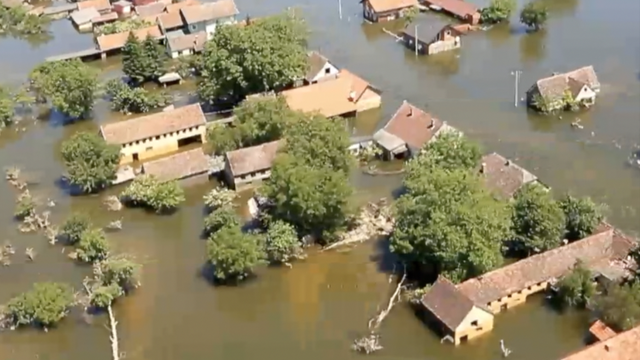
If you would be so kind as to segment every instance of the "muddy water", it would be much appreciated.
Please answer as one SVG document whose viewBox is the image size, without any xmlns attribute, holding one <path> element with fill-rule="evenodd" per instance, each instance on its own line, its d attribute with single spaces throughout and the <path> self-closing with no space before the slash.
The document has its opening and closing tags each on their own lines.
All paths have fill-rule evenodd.
<svg viewBox="0 0 640 360">
<path fill-rule="evenodd" d="M 273 13 L 287 6 L 300 6 L 313 30 L 311 44 L 337 63 L 359 74 L 383 90 L 384 106 L 378 113 L 365 115 L 355 122 L 354 135 L 371 133 L 405 99 L 426 109 L 482 142 L 488 150 L 498 151 L 517 160 L 558 190 L 590 195 L 611 205 L 611 221 L 630 232 L 640 231 L 635 214 L 640 202 L 639 171 L 625 166 L 626 158 L 639 140 L 640 101 L 640 3 L 620 0 L 604 3 L 594 0 L 546 1 L 552 13 L 546 31 L 528 35 L 515 23 L 466 36 L 460 51 L 430 58 L 417 58 L 380 30 L 398 28 L 398 24 L 362 25 L 358 1 L 343 1 L 343 19 L 339 18 L 338 1 L 238 0 L 238 8 L 255 16 Z M 134 210 L 106 213 L 99 197 L 70 198 L 53 184 L 61 169 L 57 152 L 62 140 L 79 129 L 95 129 L 99 122 L 117 119 L 104 104 L 97 105 L 93 121 L 63 127 L 55 121 L 22 124 L 0 134 L 0 165 L 21 164 L 33 181 L 32 192 L 43 201 L 50 198 L 58 202 L 52 216 L 58 222 L 70 211 L 88 212 L 100 226 L 122 217 L 125 230 L 109 235 L 117 250 L 133 253 L 144 265 L 142 290 L 117 304 L 122 349 L 127 352 L 127 359 L 210 359 L 239 360 L 265 358 L 322 360 L 357 358 L 347 349 L 353 339 L 364 334 L 367 320 L 387 296 L 388 257 L 384 256 L 384 244 L 368 243 L 349 253 L 312 254 L 309 259 L 289 269 L 261 268 L 258 280 L 236 288 L 213 288 L 199 275 L 204 259 L 204 242 L 198 238 L 202 222 L 201 197 L 212 185 L 189 188 L 188 203 L 175 216 L 161 217 Z M 409 308 L 398 307 L 382 326 L 383 350 L 376 359 L 491 360 L 499 358 L 499 339 L 504 339 L 515 360 L 553 359 L 580 347 L 589 318 L 579 313 L 559 314 L 545 307 L 540 297 L 497 317 L 495 332 L 463 347 L 440 346 L 439 339 L 416 320 Z M 16 192 L 7 186 L 0 187 L 0 241 L 9 240 L 18 250 L 11 266 L 0 269 L 0 303 L 38 281 L 67 281 L 78 287 L 90 270 L 67 261 L 63 247 L 50 245 L 41 236 L 19 234 L 10 219 Z M 111 356 L 102 316 L 88 321 L 75 312 L 59 328 L 46 334 L 28 330 L 0 334 L 0 359 L 105 360 Z M 523 71 L 517 98 L 540 76 L 591 64 L 595 66 L 603 86 L 597 105 L 590 112 L 543 119 L 514 106 L 514 69 Z M 66 20 L 52 23 L 53 40 L 37 44 L 0 37 L 1 83 L 16 84 L 44 57 L 91 46 L 91 37 L 77 34 Z M 353 174 L 361 199 L 389 195 L 400 183 L 399 177 L 375 177 Z M 118 58 L 98 64 L 107 78 L 118 74 Z M 34 264 L 23 261 L 22 253 L 27 246 L 39 252 Z M 572 130 L 570 124 L 578 116 L 585 130 Z M 416 20 L 426 27 L 434 15 L 422 15 Z"/>
</svg>

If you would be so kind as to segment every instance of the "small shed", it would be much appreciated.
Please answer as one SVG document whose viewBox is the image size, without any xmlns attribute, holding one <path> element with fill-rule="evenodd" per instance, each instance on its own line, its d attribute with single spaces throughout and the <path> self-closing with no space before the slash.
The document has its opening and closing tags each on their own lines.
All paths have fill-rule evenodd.
<svg viewBox="0 0 640 360">
<path fill-rule="evenodd" d="M 170 72 L 165 74 L 158 78 L 158 82 L 164 86 L 165 87 L 168 85 L 174 84 L 178 84 L 182 82 L 182 77 L 176 72 Z"/>
<path fill-rule="evenodd" d="M 121 1 L 114 2 L 113 5 L 113 10 L 120 15 L 127 15 L 131 13 L 132 7 L 132 3 L 128 1 L 120 0 Z"/>
<path fill-rule="evenodd" d="M 73 12 L 70 16 L 71 20 L 79 31 L 87 31 L 92 29 L 93 25 L 93 20 L 99 18 L 100 14 L 95 8 L 91 7 Z"/>
<path fill-rule="evenodd" d="M 617 335 L 615 331 L 610 328 L 600 320 L 595 321 L 589 329 L 590 334 L 594 340 L 599 341 L 605 341 Z"/>
</svg>

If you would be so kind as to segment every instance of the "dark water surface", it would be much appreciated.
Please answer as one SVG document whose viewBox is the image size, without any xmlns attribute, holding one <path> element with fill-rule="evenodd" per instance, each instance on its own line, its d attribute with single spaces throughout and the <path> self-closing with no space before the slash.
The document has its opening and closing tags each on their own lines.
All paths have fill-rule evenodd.
<svg viewBox="0 0 640 360">
<path fill-rule="evenodd" d="M 337 64 L 363 76 L 384 91 L 383 110 L 357 119 L 355 133 L 369 134 L 405 99 L 425 108 L 482 142 L 489 149 L 516 159 L 558 191 L 571 190 L 609 203 L 612 223 L 632 233 L 640 230 L 635 212 L 640 205 L 640 173 L 624 164 L 640 139 L 640 1 L 544 0 L 552 11 L 547 29 L 537 34 L 525 34 L 517 23 L 466 36 L 460 51 L 419 60 L 381 31 L 383 26 L 391 29 L 398 24 L 362 25 L 358 1 L 343 1 L 343 20 L 338 18 L 338 1 L 238 0 L 239 9 L 256 16 L 274 13 L 287 6 L 299 6 L 313 28 L 312 43 Z M 316 360 L 357 358 L 348 348 L 352 340 L 364 334 L 368 320 L 386 300 L 390 284 L 377 255 L 384 246 L 372 242 L 347 253 L 314 254 L 291 269 L 260 269 L 258 280 L 237 288 L 214 288 L 199 276 L 204 257 L 204 242 L 198 238 L 202 222 L 201 197 L 213 184 L 189 189 L 188 204 L 172 217 L 159 217 L 132 210 L 115 213 L 104 212 L 100 197 L 69 198 L 52 184 L 61 171 L 58 152 L 61 141 L 79 129 L 95 129 L 98 123 L 115 118 L 104 104 L 98 104 L 94 121 L 62 127 L 55 122 L 25 123 L 0 133 L 0 165 L 20 164 L 37 183 L 30 190 L 43 201 L 50 197 L 58 203 L 52 214 L 53 221 L 61 221 L 69 211 L 89 212 L 100 226 L 122 217 L 125 230 L 109 236 L 117 250 L 133 253 L 143 264 L 143 286 L 135 295 L 117 303 L 115 310 L 119 319 L 121 346 L 130 360 L 204 360 L 301 359 Z M 381 328 L 384 349 L 372 358 L 394 360 L 499 360 L 499 339 L 504 339 L 515 360 L 552 360 L 580 347 L 589 318 L 580 313 L 559 314 L 543 306 L 543 298 L 534 298 L 528 303 L 496 318 L 496 328 L 491 334 L 459 348 L 443 345 L 405 306 L 396 307 Z M 0 268 L 0 304 L 38 280 L 68 281 L 78 288 L 90 269 L 77 266 L 67 259 L 60 246 L 50 246 L 41 235 L 20 235 L 11 221 L 16 190 L 0 185 L 0 241 L 9 240 L 18 250 L 11 267 Z M 73 313 L 59 328 L 46 334 L 29 330 L 0 334 L 0 360 L 105 360 L 110 358 L 108 335 L 100 316 L 88 324 L 79 313 Z M 523 71 L 518 98 L 539 76 L 593 64 L 603 86 L 597 105 L 589 112 L 545 119 L 527 113 L 523 107 L 514 108 L 514 69 Z M 0 37 L 0 83 L 19 84 L 31 68 L 48 56 L 91 47 L 91 36 L 77 34 L 67 20 L 52 23 L 53 39 L 41 45 Z M 369 177 L 353 175 L 363 199 L 388 195 L 401 182 L 398 177 Z M 33 247 L 38 253 L 35 263 L 25 263 L 20 256 L 26 247 Z M 99 65 L 108 77 L 118 73 L 118 60 Z M 577 115 L 586 129 L 572 131 L 570 124 Z M 417 20 L 426 27 L 434 15 L 422 15 Z"/>
</svg>

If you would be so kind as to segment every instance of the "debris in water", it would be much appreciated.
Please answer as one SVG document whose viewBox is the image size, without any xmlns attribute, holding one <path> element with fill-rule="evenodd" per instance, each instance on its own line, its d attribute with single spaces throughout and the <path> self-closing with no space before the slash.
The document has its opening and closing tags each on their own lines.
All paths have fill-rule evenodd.
<svg viewBox="0 0 640 360">
<path fill-rule="evenodd" d="M 110 211 L 119 211 L 124 207 L 117 196 L 112 195 L 107 197 L 106 197 L 103 203 L 107 208 Z"/>
<path fill-rule="evenodd" d="M 29 247 L 25 250 L 25 254 L 28 260 L 33 262 L 36 255 L 36 253 L 34 249 Z"/>
<path fill-rule="evenodd" d="M 120 220 L 117 220 L 110 222 L 106 227 L 107 230 L 121 230 L 122 228 L 122 221 Z"/>
<path fill-rule="evenodd" d="M 379 342 L 379 335 L 375 334 L 370 334 L 370 335 L 354 341 L 352 348 L 355 351 L 361 352 L 367 354 L 369 354 L 382 349 L 382 347 Z"/>
</svg>

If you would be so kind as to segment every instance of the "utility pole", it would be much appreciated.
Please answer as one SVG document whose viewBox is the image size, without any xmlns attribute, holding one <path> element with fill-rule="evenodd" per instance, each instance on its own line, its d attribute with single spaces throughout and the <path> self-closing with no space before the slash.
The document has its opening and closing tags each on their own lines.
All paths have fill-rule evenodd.
<svg viewBox="0 0 640 360">
<path fill-rule="evenodd" d="M 418 24 L 416 24 L 414 28 L 415 46 L 415 54 L 417 57 L 418 53 L 418 41 L 419 43 L 418 34 Z"/>
<path fill-rule="evenodd" d="M 342 0 L 338 0 L 339 4 L 339 17 L 341 21 L 342 19 Z"/>
<path fill-rule="evenodd" d="M 514 101 L 515 108 L 516 107 L 518 106 L 518 91 L 520 76 L 523 73 L 521 72 L 523 71 L 517 70 L 510 72 L 512 73 L 510 74 L 515 76 Z"/>
</svg>

